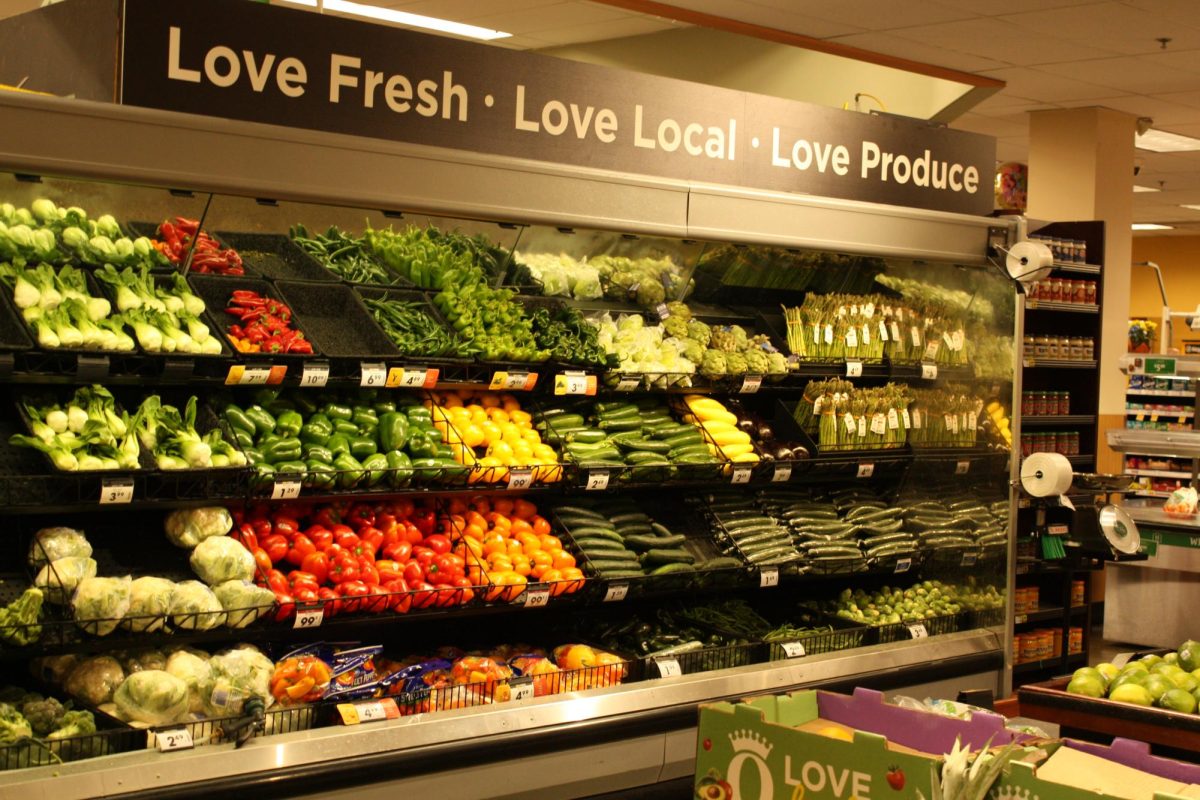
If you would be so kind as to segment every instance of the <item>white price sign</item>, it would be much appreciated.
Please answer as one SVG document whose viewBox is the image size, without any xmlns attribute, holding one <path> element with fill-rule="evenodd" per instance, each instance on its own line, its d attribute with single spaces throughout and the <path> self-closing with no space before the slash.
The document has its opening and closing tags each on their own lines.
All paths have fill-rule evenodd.
<svg viewBox="0 0 1200 800">
<path fill-rule="evenodd" d="M 134 491 L 134 482 L 133 478 L 119 479 L 106 478 L 101 481 L 99 504 L 127 504 L 132 502 Z"/>
<path fill-rule="evenodd" d="M 588 472 L 585 490 L 590 491 L 602 491 L 608 488 L 611 473 L 607 470 L 592 470 Z"/>
<path fill-rule="evenodd" d="M 300 495 L 302 484 L 300 480 L 278 480 L 273 483 L 271 497 L 272 500 L 290 500 L 298 498 Z"/>
<path fill-rule="evenodd" d="M 306 388 L 318 388 L 326 386 L 328 382 L 330 374 L 330 367 L 328 363 L 306 363 L 301 374 L 299 385 Z"/>
<path fill-rule="evenodd" d="M 190 730 L 184 727 L 167 730 L 159 731 L 154 734 L 157 748 L 160 752 L 164 752 L 193 749 L 194 743 Z"/>
<path fill-rule="evenodd" d="M 667 319 L 670 315 L 668 307 L 665 303 L 660 303 L 655 307 L 655 311 L 661 321 Z"/>
<path fill-rule="evenodd" d="M 360 366 L 360 387 L 380 388 L 385 386 L 388 372 L 385 364 L 381 363 L 369 363 L 363 362 Z"/>
<path fill-rule="evenodd" d="M 875 467 L 874 463 L 858 463 L 856 478 L 868 478 L 873 476 Z"/>
<path fill-rule="evenodd" d="M 792 464 L 783 464 L 777 463 L 774 467 L 771 480 L 774 482 L 786 482 L 790 480 L 792 473 Z"/>
<path fill-rule="evenodd" d="M 548 603 L 550 596 L 550 589 L 547 587 L 531 588 L 525 592 L 525 598 L 524 605 L 527 607 L 545 607 Z"/>
<path fill-rule="evenodd" d="M 384 698 L 380 700 L 362 701 L 340 704 L 336 706 L 344 724 L 351 725 L 395 719 L 401 716 L 394 700 L 390 698 Z"/>
<path fill-rule="evenodd" d="M 263 385 L 267 384 L 271 376 L 272 368 L 269 366 L 251 366 L 247 365 L 244 368 L 240 377 L 237 381 L 238 385 Z"/>
<path fill-rule="evenodd" d="M 399 386 L 402 388 L 425 388 L 428 377 L 428 370 L 423 368 L 413 368 L 409 367 L 402 370 L 402 375 L 399 380 Z"/>
<path fill-rule="evenodd" d="M 665 678 L 681 676 L 683 673 L 679 663 L 675 658 L 659 658 L 654 660 L 660 676 L 660 677 Z"/>
<path fill-rule="evenodd" d="M 764 588 L 775 587 L 779 585 L 779 571 L 778 567 L 765 567 L 760 569 L 760 588 Z"/>
<path fill-rule="evenodd" d="M 737 467 L 733 469 L 731 483 L 736 484 L 744 484 L 749 483 L 753 472 L 752 468 L 747 466 Z"/>
<path fill-rule="evenodd" d="M 746 375 L 739 390 L 740 393 L 756 393 L 761 387 L 763 379 L 763 375 Z"/>
<path fill-rule="evenodd" d="M 507 489 L 512 490 L 523 490 L 528 489 L 532 486 L 533 474 L 532 469 L 526 469 L 510 469 L 508 479 Z"/>
<path fill-rule="evenodd" d="M 629 584 L 625 583 L 615 583 L 608 586 L 605 593 L 604 602 L 618 602 L 622 601 L 628 596 Z"/>
<path fill-rule="evenodd" d="M 513 678 L 509 683 L 510 691 L 510 701 L 521 701 L 531 699 L 535 696 L 534 684 L 532 677 Z"/>
<path fill-rule="evenodd" d="M 641 384 L 641 380 L 638 376 L 622 375 L 619 379 L 616 388 L 617 391 L 624 392 L 635 391 Z"/>
<path fill-rule="evenodd" d="M 503 382 L 503 388 L 510 390 L 522 390 L 526 389 L 529 382 L 530 373 L 526 372 L 509 372 Z"/>
<path fill-rule="evenodd" d="M 861 377 L 863 373 L 863 364 L 859 361 L 846 361 L 846 377 Z"/>
<path fill-rule="evenodd" d="M 966 475 L 969 471 L 971 462 L 968 460 L 961 460 L 956 463 L 955 472 L 956 475 Z"/>
<path fill-rule="evenodd" d="M 788 659 L 802 657 L 806 655 L 805 649 L 802 643 L 798 642 L 784 642 L 779 645 Z"/>
<path fill-rule="evenodd" d="M 941 344 L 939 340 L 934 340 L 927 343 L 924 353 L 924 360 L 933 361 L 936 359 Z"/>
<path fill-rule="evenodd" d="M 387 719 L 388 715 L 386 710 L 381 702 L 375 701 L 355 704 L 356 711 L 360 722 L 365 722 L 378 721 Z"/>
<path fill-rule="evenodd" d="M 965 567 L 975 566 L 978 561 L 978 553 L 968 552 L 963 554 L 961 565 Z"/>
<path fill-rule="evenodd" d="M 928 638 L 928 633 L 926 628 L 923 623 L 915 623 L 907 626 L 912 639 L 919 639 Z"/>
<path fill-rule="evenodd" d="M 308 605 L 297 605 L 295 619 L 293 625 L 294 629 L 310 629 L 320 627 L 323 621 L 323 603 L 316 603 Z"/>
<path fill-rule="evenodd" d="M 589 395 L 589 378 L 584 372 L 565 372 L 556 376 L 554 391 L 555 395 Z"/>
<path fill-rule="evenodd" d="M 921 378 L 927 380 L 935 380 L 938 376 L 938 368 L 936 364 L 928 363 L 922 363 L 921 368 Z"/>
<path fill-rule="evenodd" d="M 898 574 L 907 572 L 911 569 L 912 563 L 912 558 L 901 558 L 897 560 L 894 570 L 894 573 Z"/>
</svg>

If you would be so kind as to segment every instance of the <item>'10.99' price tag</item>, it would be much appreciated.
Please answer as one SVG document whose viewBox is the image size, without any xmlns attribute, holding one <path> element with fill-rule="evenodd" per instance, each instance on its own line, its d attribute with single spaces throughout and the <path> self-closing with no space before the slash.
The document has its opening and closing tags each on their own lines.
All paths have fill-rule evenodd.
<svg viewBox="0 0 1200 800">
<path fill-rule="evenodd" d="M 307 388 L 318 388 L 326 386 L 328 382 L 330 374 L 330 367 L 328 363 L 320 362 L 315 363 L 305 363 L 300 380 L 300 386 Z"/>
</svg>

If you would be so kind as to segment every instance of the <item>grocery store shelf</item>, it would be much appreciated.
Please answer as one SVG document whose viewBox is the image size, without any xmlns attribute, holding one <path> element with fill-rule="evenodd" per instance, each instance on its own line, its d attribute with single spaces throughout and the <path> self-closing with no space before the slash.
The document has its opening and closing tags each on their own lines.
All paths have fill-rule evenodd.
<svg viewBox="0 0 1200 800">
<path fill-rule="evenodd" d="M 1024 675 L 1052 670 L 1061 670 L 1063 665 L 1063 660 L 1060 656 L 1051 658 L 1015 664 L 1013 667 L 1013 676 Z"/>
<path fill-rule="evenodd" d="M 917 670 L 932 664 L 945 678 L 994 670 L 1002 658 L 1002 641 L 994 631 L 978 630 L 884 645 L 534 699 L 402 718 L 363 726 L 332 727 L 255 739 L 238 749 L 228 745 L 211 745 L 169 754 L 146 751 L 9 773 L 5 788 L 15 795 L 39 797 L 52 785 L 56 800 L 95 796 L 97 786 L 117 787 L 123 797 L 209 797 L 235 783 L 239 794 L 271 797 L 315 791 L 313 781 L 339 778 L 341 788 L 365 781 L 399 780 L 454 768 L 461 786 L 463 764 L 472 764 L 471 772 L 490 762 L 534 754 L 553 755 L 557 764 L 572 747 L 594 747 L 611 740 L 657 736 L 658 767 L 662 767 L 663 735 L 666 731 L 694 729 L 698 704 L 813 686 L 895 686 L 916 683 Z M 544 778 L 508 768 L 505 797 L 534 794 L 522 781 Z M 690 761 L 694 749 L 679 756 Z"/>
<path fill-rule="evenodd" d="M 1128 494 L 1139 497 L 1162 498 L 1164 499 L 1169 497 L 1171 493 L 1169 492 L 1150 490 L 1135 490 L 1128 493 Z"/>
<path fill-rule="evenodd" d="M 1052 264 L 1052 268 L 1056 271 L 1070 272 L 1084 274 L 1100 274 L 1102 270 L 1101 265 L 1091 264 L 1076 262 L 1059 262 L 1057 261 Z"/>
<path fill-rule="evenodd" d="M 1184 471 L 1158 470 L 1149 469 L 1125 469 L 1123 473 L 1135 476 L 1148 477 L 1190 479 L 1192 473 Z"/>
<path fill-rule="evenodd" d="M 1028 300 L 1026 304 L 1027 310 L 1036 311 L 1070 312 L 1074 313 L 1097 314 L 1100 307 L 1096 304 L 1073 303 L 1037 300 Z"/>
<path fill-rule="evenodd" d="M 1120 452 L 1157 455 L 1166 457 L 1185 458 L 1200 458 L 1200 431 L 1159 431 L 1140 429 L 1119 429 L 1107 431 L 1107 442 L 1109 447 Z"/>
<path fill-rule="evenodd" d="M 1196 394 L 1192 391 L 1180 390 L 1133 389 L 1127 389 L 1126 395 L 1138 395 L 1167 397 L 1194 398 Z"/>
<path fill-rule="evenodd" d="M 1058 425 L 1090 425 L 1096 422 L 1096 415 L 1046 415 L 1044 416 L 1023 416 L 1021 420 L 1022 427 L 1050 427 Z"/>
<path fill-rule="evenodd" d="M 1063 607 L 1049 607 L 1045 608 L 1040 608 L 1036 611 L 1016 614 L 1014 618 L 1014 624 L 1020 625 L 1029 623 L 1040 622 L 1062 618 L 1065 610 Z"/>
<path fill-rule="evenodd" d="M 1139 415 L 1147 416 L 1153 418 L 1149 421 L 1155 421 L 1153 417 L 1173 419 L 1187 419 L 1194 416 L 1193 411 L 1182 411 L 1151 408 L 1134 408 L 1126 407 L 1126 416 Z"/>
<path fill-rule="evenodd" d="M 1095 461 L 1095 454 L 1076 454 L 1076 455 L 1065 456 L 1072 465 L 1077 466 L 1089 464 Z"/>
<path fill-rule="evenodd" d="M 1064 360 L 1038 359 L 1026 358 L 1023 362 L 1024 368 L 1053 369 L 1070 369 L 1093 370 L 1097 368 L 1098 361 L 1094 360 Z"/>
</svg>

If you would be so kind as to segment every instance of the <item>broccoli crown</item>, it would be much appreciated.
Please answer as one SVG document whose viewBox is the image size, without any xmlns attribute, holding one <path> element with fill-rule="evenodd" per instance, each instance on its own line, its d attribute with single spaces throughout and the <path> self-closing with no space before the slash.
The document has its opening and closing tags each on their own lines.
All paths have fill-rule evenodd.
<svg viewBox="0 0 1200 800">
<path fill-rule="evenodd" d="M 685 322 L 690 322 L 692 318 L 692 314 L 691 310 L 685 303 L 678 301 L 672 301 L 666 304 L 669 312 L 672 317 L 679 317 Z"/>
<path fill-rule="evenodd" d="M 65 712 L 62 717 L 57 728 L 47 736 L 51 739 L 57 739 L 95 734 L 97 730 L 93 714 L 86 710 L 73 710 Z"/>
<path fill-rule="evenodd" d="M 20 709 L 21 713 L 37 736 L 45 736 L 59 727 L 65 712 L 64 706 L 56 699 L 52 697 L 43 699 L 25 702 Z"/>
<path fill-rule="evenodd" d="M 31 737 L 33 732 L 29 723 L 14 706 L 4 703 L 0 703 L 0 746 L 12 744 Z"/>
<path fill-rule="evenodd" d="M 0 609 L 0 639 L 19 646 L 24 646 L 39 640 L 42 628 L 37 624 L 40 614 L 44 596 L 42 591 L 36 587 L 30 587 L 24 591 L 22 595 L 5 607 Z"/>
</svg>

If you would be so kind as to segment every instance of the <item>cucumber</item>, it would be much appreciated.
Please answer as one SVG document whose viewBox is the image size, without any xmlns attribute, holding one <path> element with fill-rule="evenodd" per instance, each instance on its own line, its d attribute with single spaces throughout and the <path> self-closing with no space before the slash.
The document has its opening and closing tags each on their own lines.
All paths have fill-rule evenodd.
<svg viewBox="0 0 1200 800">
<path fill-rule="evenodd" d="M 666 435 L 662 432 L 656 433 L 656 438 L 660 439 L 672 447 L 680 447 L 693 444 L 704 443 L 704 438 L 699 429 L 692 428 L 689 432 L 670 435 Z"/>
<path fill-rule="evenodd" d="M 669 448 L 668 453 L 671 459 L 676 459 L 685 457 L 696 456 L 713 457 L 714 455 L 705 443 L 697 443 L 688 445 Z"/>
<path fill-rule="evenodd" d="M 559 514 L 558 519 L 566 528 L 585 527 L 590 527 L 588 526 L 611 528 L 607 520 L 600 520 L 590 517 L 585 517 L 574 515 L 563 515 Z"/>
<path fill-rule="evenodd" d="M 597 409 L 597 418 L 601 420 L 608 419 L 622 419 L 632 417 L 640 417 L 641 413 L 641 409 L 636 405 L 628 403 L 624 403 L 617 407 L 601 409 Z"/>
<path fill-rule="evenodd" d="M 607 569 L 601 572 L 601 577 L 608 580 L 635 578 L 645 577 L 646 573 L 639 569 Z"/>
<path fill-rule="evenodd" d="M 610 538 L 595 536 L 575 537 L 576 544 L 584 551 L 603 550 L 623 552 L 627 550 L 623 541 L 615 540 Z"/>
<path fill-rule="evenodd" d="M 596 444 L 604 442 L 609 436 L 603 431 L 589 428 L 569 434 L 567 437 L 568 442 L 588 444 Z"/>
<path fill-rule="evenodd" d="M 728 569 L 735 569 L 744 566 L 742 562 L 735 558 L 722 556 L 705 561 L 699 566 L 705 570 Z"/>
<path fill-rule="evenodd" d="M 664 442 L 640 438 L 638 439 L 620 440 L 616 442 L 620 449 L 636 451 L 647 451 L 665 455 L 671 451 L 671 446 Z"/>
<path fill-rule="evenodd" d="M 654 576 L 695 572 L 695 567 L 691 564 L 676 562 L 659 565 L 648 574 Z"/>
<path fill-rule="evenodd" d="M 710 453 L 706 449 L 706 453 L 695 453 L 684 455 L 671 455 L 671 461 L 676 464 L 685 465 L 715 464 L 720 462 L 720 459 Z"/>
<path fill-rule="evenodd" d="M 650 527 L 656 535 L 663 537 L 673 536 L 672 531 L 665 526 L 657 522 L 652 522 Z"/>
<path fill-rule="evenodd" d="M 567 428 L 577 428 L 585 426 L 585 421 L 582 415 L 578 414 L 564 414 L 542 420 L 547 429 L 561 430 Z"/>
<path fill-rule="evenodd" d="M 660 453 L 637 450 L 633 450 L 626 453 L 624 457 L 627 463 L 631 465 L 645 465 L 643 464 L 668 466 L 673 462 L 665 455 Z"/>
<path fill-rule="evenodd" d="M 604 522 L 608 521 L 606 517 L 593 509 L 570 505 L 560 505 L 554 510 L 560 517 L 569 516 L 587 517 Z"/>
<path fill-rule="evenodd" d="M 695 558 L 691 553 L 681 548 L 668 549 L 654 548 L 642 554 L 640 560 L 643 566 L 657 566 L 665 564 L 694 564 Z"/>
<path fill-rule="evenodd" d="M 571 530 L 571 536 L 577 540 L 587 538 L 597 538 L 610 540 L 619 544 L 623 541 L 623 536 L 611 528 L 598 526 L 592 526 L 590 527 L 584 527 Z"/>
<path fill-rule="evenodd" d="M 630 523 L 642 523 L 649 524 L 653 521 L 648 514 L 640 512 L 632 512 L 628 513 L 617 514 L 611 517 L 610 521 L 616 526 L 620 526 Z"/>
<path fill-rule="evenodd" d="M 653 536 L 654 532 L 651 526 L 644 523 L 626 523 L 616 527 L 617 532 L 623 537 L 634 536 Z"/>
<path fill-rule="evenodd" d="M 605 418 L 598 421 L 597 426 L 603 430 L 610 431 L 636 431 L 640 429 L 640 422 L 636 415 L 630 417 L 617 419 Z"/>
<path fill-rule="evenodd" d="M 646 536 L 633 535 L 625 537 L 624 544 L 628 547 L 637 550 L 647 550 L 660 547 L 665 548 L 681 547 L 686 542 L 686 537 L 682 535 L 661 536 L 655 535 Z"/>
</svg>

